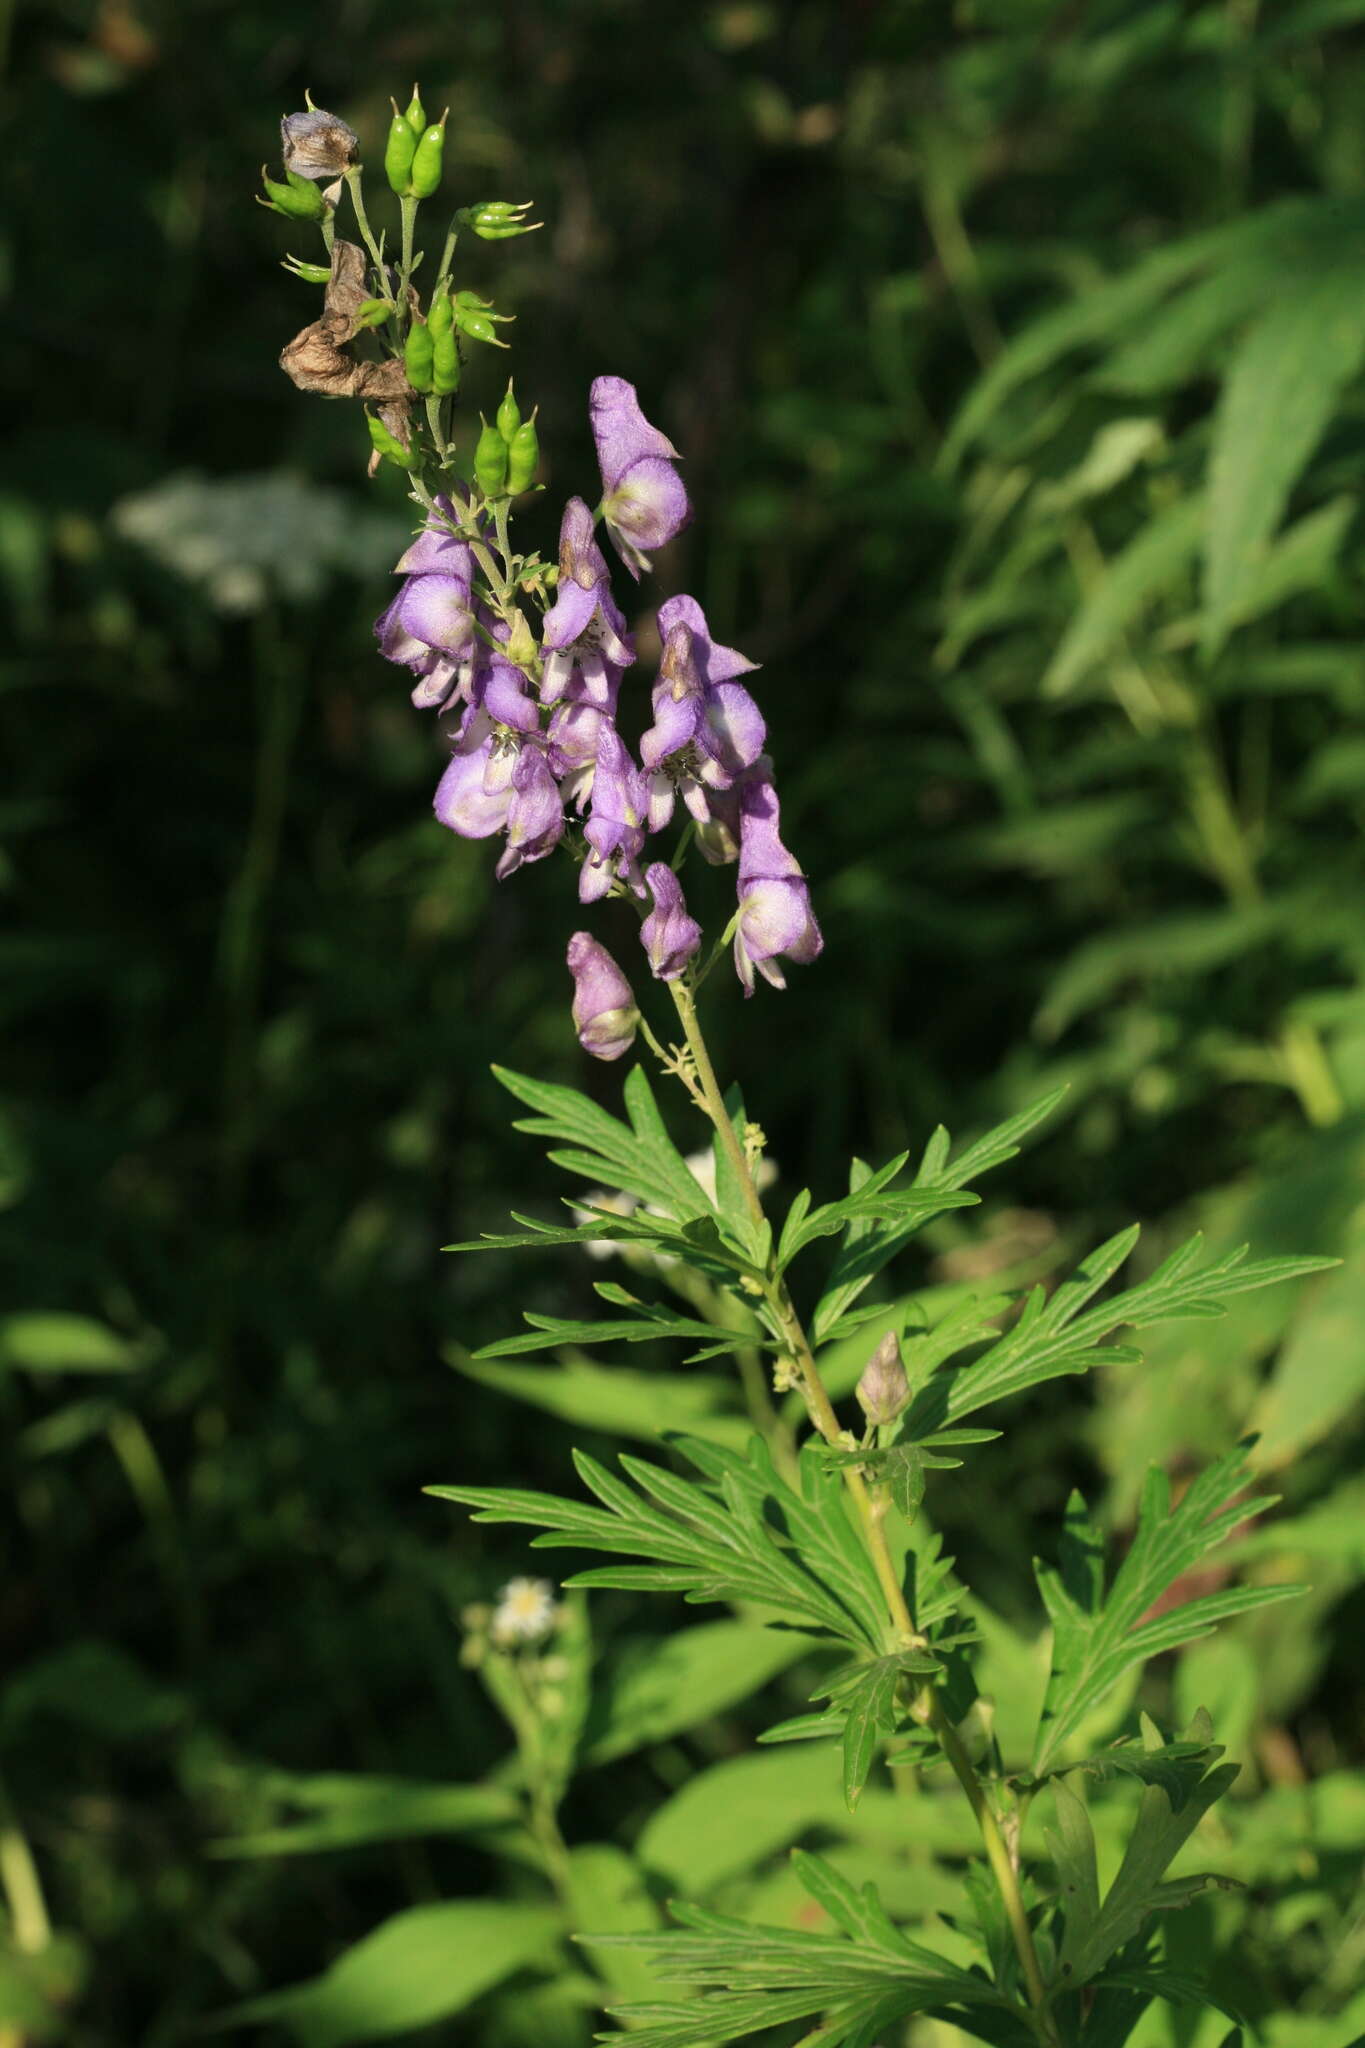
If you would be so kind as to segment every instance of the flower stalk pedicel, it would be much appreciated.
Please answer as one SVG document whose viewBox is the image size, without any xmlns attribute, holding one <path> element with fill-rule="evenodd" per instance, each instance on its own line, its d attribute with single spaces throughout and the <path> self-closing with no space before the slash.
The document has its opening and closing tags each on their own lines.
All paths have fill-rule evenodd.
<svg viewBox="0 0 1365 2048">
<path fill-rule="evenodd" d="M 601 1184 L 582 1221 L 494 1242 L 612 1246 L 671 1292 L 661 1303 L 599 1285 L 623 1317 L 583 1325 L 529 1316 L 530 1332 L 489 1353 L 674 1338 L 703 1358 L 734 1354 L 753 1435 L 744 1453 L 726 1428 L 675 1439 L 671 1465 L 626 1460 L 632 1485 L 582 1461 L 597 1506 L 463 1484 L 431 1490 L 610 1561 L 580 1582 L 725 1602 L 803 1633 L 824 1707 L 769 1730 L 770 1740 L 824 1742 L 851 1812 L 874 1776 L 945 1766 L 965 1797 L 988 1869 L 952 1930 L 906 1939 L 876 1896 L 819 1856 L 801 1853 L 797 1872 L 831 1930 L 765 1928 L 683 1908 L 687 1931 L 621 1934 L 697 1995 L 644 2009 L 632 2031 L 639 2048 L 695 2048 L 789 2021 L 829 2048 L 863 2047 L 920 2013 L 1009 2048 L 1115 2048 L 1151 2000 L 1204 1995 L 1153 1951 L 1156 1917 L 1214 1881 L 1164 1873 L 1229 1777 L 1203 1717 L 1176 1743 L 1145 1721 L 1101 1760 L 1077 1749 L 1096 1708 L 1143 1659 L 1293 1590 L 1276 1584 L 1190 1593 L 1191 1568 L 1248 1514 L 1242 1453 L 1218 1461 L 1174 1507 L 1160 1474 L 1149 1482 L 1128 1556 L 1108 1590 L 1082 1502 L 1069 1509 L 1061 1569 L 1038 1572 L 1055 1640 L 1031 1757 L 1003 1758 L 973 1677 L 974 1629 L 948 1565 L 919 1530 L 928 1477 L 1000 1432 L 965 1419 L 1055 1377 L 1131 1356 L 1113 1340 L 1121 1326 L 1216 1312 L 1227 1297 L 1331 1262 L 1177 1252 L 1145 1282 L 1095 1303 L 1132 1248 L 1129 1234 L 1096 1251 L 1074 1279 L 1002 1324 L 1000 1303 L 943 1312 L 907 1375 L 896 1308 L 857 1303 L 925 1224 L 976 1201 L 970 1183 L 1013 1155 L 1055 1096 L 957 1154 L 937 1131 L 915 1172 L 904 1154 L 876 1170 L 854 1161 L 845 1193 L 819 1205 L 801 1189 L 778 1224 L 765 1209 L 765 1138 L 715 1073 L 697 997 L 728 947 L 744 996 L 786 989 L 784 963 L 813 964 L 824 944 L 807 875 L 784 839 L 776 769 L 784 751 L 749 684 L 755 663 L 715 638 L 699 601 L 678 593 L 657 607 L 658 674 L 636 677 L 637 638 L 615 595 L 601 527 L 636 585 L 692 516 L 678 451 L 622 375 L 597 376 L 587 399 L 601 498 L 567 497 L 553 564 L 513 541 L 512 505 L 536 480 L 538 433 L 510 384 L 462 456 L 454 409 L 467 344 L 497 344 L 506 319 L 458 277 L 460 231 L 494 242 L 532 231 L 529 203 L 487 199 L 457 211 L 419 294 L 413 223 L 441 179 L 445 118 L 429 124 L 417 91 L 390 129 L 383 169 L 401 210 L 398 271 L 369 221 L 354 130 L 313 106 L 283 122 L 286 185 L 266 193 L 293 220 L 310 204 L 293 180 L 343 179 L 360 242 L 337 236 L 331 190 L 318 217 L 328 266 L 293 266 L 326 282 L 322 315 L 284 350 L 283 367 L 302 389 L 364 404 L 373 451 L 408 475 L 418 526 L 376 630 L 380 655 L 411 675 L 413 704 L 434 713 L 448 757 L 434 796 L 436 820 L 464 838 L 497 838 L 496 877 L 558 857 L 567 912 L 637 918 L 650 1002 L 671 1008 L 676 1041 L 654 1030 L 619 963 L 593 929 L 568 938 L 572 1029 L 593 1059 L 620 1061 L 640 1038 L 712 1129 L 709 1181 L 676 1148 L 641 1067 L 625 1081 L 628 1125 L 572 1091 L 501 1073 L 575 1171 Z M 516 1579 L 477 1629 L 477 1662 L 518 1743 L 529 1841 L 570 1917 L 582 1898 L 556 1814 L 574 1762 L 561 1683 L 590 1681 L 579 1607 L 556 1609 L 545 1581 Z M 1097 1770 L 1145 1784 L 1128 1854 L 1102 1899 L 1090 1818 L 1066 1774 Z M 865 1357 L 847 1427 L 831 1394 L 830 1353 L 858 1337 L 870 1314 L 895 1325 Z M 683 889 L 693 853 L 696 907 L 719 886 L 707 867 L 733 870 L 733 902 L 708 935 Z M 564 1671 L 526 1662 L 526 1646 L 561 1628 Z M 1041 1793 L 1057 1834 L 1026 1825 Z"/>
</svg>

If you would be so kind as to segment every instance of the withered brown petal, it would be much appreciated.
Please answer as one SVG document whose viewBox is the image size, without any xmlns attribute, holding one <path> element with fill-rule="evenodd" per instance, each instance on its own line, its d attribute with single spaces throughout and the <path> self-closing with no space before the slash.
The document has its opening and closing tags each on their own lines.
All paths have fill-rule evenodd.
<svg viewBox="0 0 1365 2048">
<path fill-rule="evenodd" d="M 280 355 L 281 366 L 299 389 L 336 397 L 350 397 L 383 404 L 407 401 L 410 391 L 402 361 L 395 359 L 382 362 L 356 362 L 343 348 L 356 332 L 356 310 L 368 295 L 366 279 L 367 258 L 362 248 L 340 238 L 333 247 L 331 276 L 325 290 L 323 316 L 296 335 Z M 406 444 L 407 434 L 398 435 Z"/>
</svg>

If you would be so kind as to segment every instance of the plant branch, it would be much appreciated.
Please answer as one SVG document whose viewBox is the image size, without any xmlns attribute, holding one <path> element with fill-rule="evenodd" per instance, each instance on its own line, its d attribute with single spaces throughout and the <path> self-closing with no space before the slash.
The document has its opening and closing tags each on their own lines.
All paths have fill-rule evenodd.
<svg viewBox="0 0 1365 2048">
<path fill-rule="evenodd" d="M 1047 1995 L 1019 1883 L 1019 1877 L 987 1795 L 933 1685 L 921 1693 L 918 1714 L 932 1729 L 971 1806 L 1004 1907 L 1029 1998 L 1031 2023 L 1043 2048 L 1058 2048 L 1059 2037 L 1047 2006 Z M 698 1018 L 692 991 L 683 980 L 669 984 L 696 1070 L 700 1097 L 739 1183 L 752 1220 L 761 1227 L 767 1220 L 748 1160 L 732 1125 Z M 918 1632 L 891 1554 L 884 1526 L 887 1502 L 871 1493 L 859 1468 L 845 1465 L 842 1473 L 885 1599 L 896 1648 L 921 1647 L 926 1639 Z M 827 1443 L 843 1448 L 847 1442 L 784 1279 L 771 1268 L 763 1296 L 777 1329 L 789 1351 L 812 1424 Z"/>
</svg>

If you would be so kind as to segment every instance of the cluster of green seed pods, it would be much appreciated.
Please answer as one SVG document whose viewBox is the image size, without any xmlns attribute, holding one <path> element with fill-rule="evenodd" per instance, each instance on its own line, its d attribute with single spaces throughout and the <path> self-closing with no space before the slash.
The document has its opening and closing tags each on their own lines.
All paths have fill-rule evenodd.
<svg viewBox="0 0 1365 2048">
<path fill-rule="evenodd" d="M 429 198 L 439 189 L 448 108 L 437 123 L 428 124 L 418 89 L 415 85 L 408 108 L 400 112 L 392 100 L 393 114 L 385 149 L 384 168 L 391 189 L 401 197 Z"/>
<path fill-rule="evenodd" d="M 511 381 L 491 425 L 481 416 L 482 430 L 475 450 L 474 471 L 476 481 L 487 498 L 520 495 L 534 482 L 539 456 L 534 414 L 523 421 Z"/>
</svg>

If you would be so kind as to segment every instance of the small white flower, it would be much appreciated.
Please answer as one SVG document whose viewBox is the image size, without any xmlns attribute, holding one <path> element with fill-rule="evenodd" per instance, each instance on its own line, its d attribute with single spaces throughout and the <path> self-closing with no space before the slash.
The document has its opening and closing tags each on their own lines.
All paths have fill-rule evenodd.
<svg viewBox="0 0 1365 2048">
<path fill-rule="evenodd" d="M 545 1580 L 517 1577 L 502 1588 L 492 1617 L 491 1632 L 494 1641 L 501 1646 L 539 1641 L 550 1632 L 556 1622 L 556 1609 L 552 1585 Z"/>
</svg>

